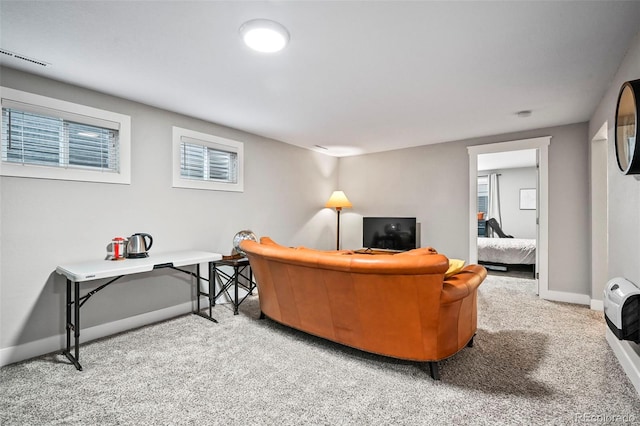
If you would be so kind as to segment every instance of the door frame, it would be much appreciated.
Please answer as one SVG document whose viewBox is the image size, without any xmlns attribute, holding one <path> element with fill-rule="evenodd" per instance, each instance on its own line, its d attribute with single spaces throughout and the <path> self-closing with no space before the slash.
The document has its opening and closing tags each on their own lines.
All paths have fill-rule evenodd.
<svg viewBox="0 0 640 426">
<path fill-rule="evenodd" d="M 538 290 L 539 298 L 549 299 L 548 272 L 548 217 L 549 181 L 548 150 L 552 136 L 545 136 L 536 138 L 517 140 L 467 147 L 469 159 L 469 263 L 477 263 L 477 172 L 477 165 L 478 155 L 482 154 L 533 149 L 537 149 L 539 158 L 538 181 L 538 204 L 537 208 L 538 222 L 538 230 L 536 251 L 538 259 L 536 267 L 536 275 L 538 283 Z"/>
<path fill-rule="evenodd" d="M 608 162 L 609 153 L 608 148 L 608 124 L 606 120 L 591 141 L 590 162 L 591 232 L 591 298 L 590 305 L 591 309 L 603 311 L 603 292 L 608 280 Z"/>
</svg>

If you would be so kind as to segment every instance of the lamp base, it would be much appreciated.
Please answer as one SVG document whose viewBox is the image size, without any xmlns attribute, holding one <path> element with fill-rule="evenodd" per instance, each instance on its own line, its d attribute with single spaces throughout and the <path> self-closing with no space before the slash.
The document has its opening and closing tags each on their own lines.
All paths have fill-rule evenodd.
<svg viewBox="0 0 640 426">
<path fill-rule="evenodd" d="M 341 209 L 340 207 L 336 207 L 337 215 L 337 235 L 336 246 L 336 250 L 340 250 L 340 215 Z"/>
</svg>

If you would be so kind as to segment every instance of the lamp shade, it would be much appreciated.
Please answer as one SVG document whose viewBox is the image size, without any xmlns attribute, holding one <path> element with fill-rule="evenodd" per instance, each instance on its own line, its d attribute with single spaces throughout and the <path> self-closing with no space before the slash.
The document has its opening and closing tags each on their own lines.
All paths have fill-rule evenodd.
<svg viewBox="0 0 640 426">
<path fill-rule="evenodd" d="M 325 207 L 330 208 L 334 208 L 338 209 L 343 208 L 352 208 L 352 203 L 348 199 L 343 191 L 334 191 L 329 199 L 325 205 Z"/>
</svg>

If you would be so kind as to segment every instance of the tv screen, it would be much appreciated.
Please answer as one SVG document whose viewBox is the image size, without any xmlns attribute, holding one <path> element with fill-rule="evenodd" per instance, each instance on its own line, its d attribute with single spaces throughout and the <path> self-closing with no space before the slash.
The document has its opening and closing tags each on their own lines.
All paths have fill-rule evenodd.
<svg viewBox="0 0 640 426">
<path fill-rule="evenodd" d="M 416 240 L 416 218 L 404 217 L 363 217 L 363 248 L 369 248 L 395 250 L 404 251 L 413 249 L 417 247 Z"/>
</svg>

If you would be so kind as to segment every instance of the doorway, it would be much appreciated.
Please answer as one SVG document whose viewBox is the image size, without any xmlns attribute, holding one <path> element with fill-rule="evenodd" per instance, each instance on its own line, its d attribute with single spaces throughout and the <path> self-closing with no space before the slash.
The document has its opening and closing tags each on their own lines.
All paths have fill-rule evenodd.
<svg viewBox="0 0 640 426">
<path fill-rule="evenodd" d="M 536 257 L 537 223 L 538 149 L 528 149 L 524 150 L 478 154 L 478 261 L 486 267 L 490 273 L 528 279 L 535 279 Z"/>
<path fill-rule="evenodd" d="M 538 179 L 536 195 L 537 201 L 536 258 L 536 267 L 535 278 L 537 282 L 538 293 L 541 298 L 547 298 L 549 290 L 548 285 L 548 147 L 550 143 L 551 136 L 537 138 L 511 141 L 492 144 L 474 146 L 468 147 L 469 159 L 469 263 L 478 263 L 478 214 L 477 210 L 478 188 L 477 180 L 478 172 L 478 161 L 479 155 L 528 150 L 535 150 L 537 154 L 538 168 Z"/>
</svg>

